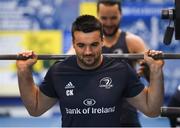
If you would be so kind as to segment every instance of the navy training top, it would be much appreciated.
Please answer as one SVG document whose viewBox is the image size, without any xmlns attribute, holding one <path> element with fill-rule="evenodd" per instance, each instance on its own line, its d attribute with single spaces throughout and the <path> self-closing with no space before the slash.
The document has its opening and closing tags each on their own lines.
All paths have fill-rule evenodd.
<svg viewBox="0 0 180 128">
<path fill-rule="evenodd" d="M 62 113 L 62 127 L 99 127 L 97 126 L 105 127 L 117 127 L 121 126 L 120 119 L 121 112 L 120 109 L 122 98 L 127 97 L 133 97 L 137 95 L 144 89 L 144 85 L 140 81 L 137 76 L 134 70 L 125 62 L 119 59 L 115 59 L 106 57 L 103 57 L 103 63 L 97 68 L 93 70 L 84 70 L 79 67 L 77 63 L 76 56 L 71 56 L 62 62 L 58 62 L 53 65 L 48 71 L 39 89 L 46 95 L 50 97 L 56 98 L 59 100 L 61 113 Z"/>
</svg>

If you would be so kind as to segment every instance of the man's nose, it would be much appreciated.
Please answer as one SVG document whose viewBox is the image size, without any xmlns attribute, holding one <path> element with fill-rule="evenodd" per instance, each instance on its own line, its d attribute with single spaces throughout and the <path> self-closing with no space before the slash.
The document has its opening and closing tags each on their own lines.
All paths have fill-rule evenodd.
<svg viewBox="0 0 180 128">
<path fill-rule="evenodd" d="M 106 19 L 105 23 L 107 27 L 108 26 L 111 26 L 112 22 L 111 19 Z"/>
<path fill-rule="evenodd" d="M 85 48 L 85 55 L 88 55 L 92 53 L 92 48 L 88 46 Z"/>
</svg>

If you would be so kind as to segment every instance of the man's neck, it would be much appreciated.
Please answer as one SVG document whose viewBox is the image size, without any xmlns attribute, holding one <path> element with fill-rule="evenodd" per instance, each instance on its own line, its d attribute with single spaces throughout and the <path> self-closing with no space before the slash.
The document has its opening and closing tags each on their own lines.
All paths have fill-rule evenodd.
<svg viewBox="0 0 180 128">
<path fill-rule="evenodd" d="M 112 36 L 105 36 L 104 39 L 104 46 L 109 47 L 110 47 L 116 44 L 121 32 L 121 30 L 119 30 Z"/>
</svg>

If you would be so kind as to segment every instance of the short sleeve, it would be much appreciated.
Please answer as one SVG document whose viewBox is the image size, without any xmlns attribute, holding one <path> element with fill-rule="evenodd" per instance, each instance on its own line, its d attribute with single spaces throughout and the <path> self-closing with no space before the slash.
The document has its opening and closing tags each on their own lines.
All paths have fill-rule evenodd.
<svg viewBox="0 0 180 128">
<path fill-rule="evenodd" d="M 129 65 L 127 65 L 127 78 L 128 76 L 127 81 L 127 85 L 125 90 L 126 90 L 124 94 L 124 96 L 128 98 L 136 96 L 143 90 L 145 86 L 143 84 L 138 77 L 134 69 Z"/>
<path fill-rule="evenodd" d="M 50 97 L 57 98 L 57 96 L 54 86 L 52 79 L 53 74 L 52 76 L 53 71 L 52 70 L 54 69 L 50 68 L 46 74 L 44 78 L 44 79 L 40 85 L 40 87 L 39 87 L 41 91 L 42 92 L 46 95 Z"/>
</svg>

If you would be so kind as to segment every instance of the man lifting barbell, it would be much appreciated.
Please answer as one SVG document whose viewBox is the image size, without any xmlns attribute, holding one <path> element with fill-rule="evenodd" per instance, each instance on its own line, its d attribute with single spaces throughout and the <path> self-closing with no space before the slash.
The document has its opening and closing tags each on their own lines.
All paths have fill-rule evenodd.
<svg viewBox="0 0 180 128">
<path fill-rule="evenodd" d="M 73 22 L 72 29 L 73 46 L 77 55 L 74 55 L 69 57 L 62 62 L 56 62 L 48 71 L 42 83 L 39 87 L 35 85 L 32 75 L 32 67 L 36 62 L 38 57 L 34 52 L 30 51 L 19 53 L 19 55 L 30 59 L 20 60 L 16 60 L 17 68 L 19 87 L 22 100 L 30 115 L 35 116 L 40 116 L 58 102 L 60 103 L 60 107 L 62 114 L 62 127 L 79 127 L 77 126 L 86 127 L 84 126 L 92 127 L 114 127 L 112 126 L 120 127 L 121 123 L 119 119 L 121 102 L 123 98 L 127 98 L 128 102 L 138 109 L 146 115 L 154 118 L 160 114 L 160 108 L 163 103 L 164 90 L 163 79 L 163 73 L 162 69 L 165 62 L 161 59 L 156 60 L 151 57 L 163 54 L 159 51 L 149 50 L 144 53 L 144 60 L 148 65 L 150 69 L 150 79 L 149 86 L 145 87 L 140 81 L 134 70 L 125 62 L 123 60 L 119 59 L 110 58 L 102 55 L 102 39 L 103 41 L 102 27 L 101 23 L 93 16 L 85 15 L 79 17 Z"/>
</svg>

